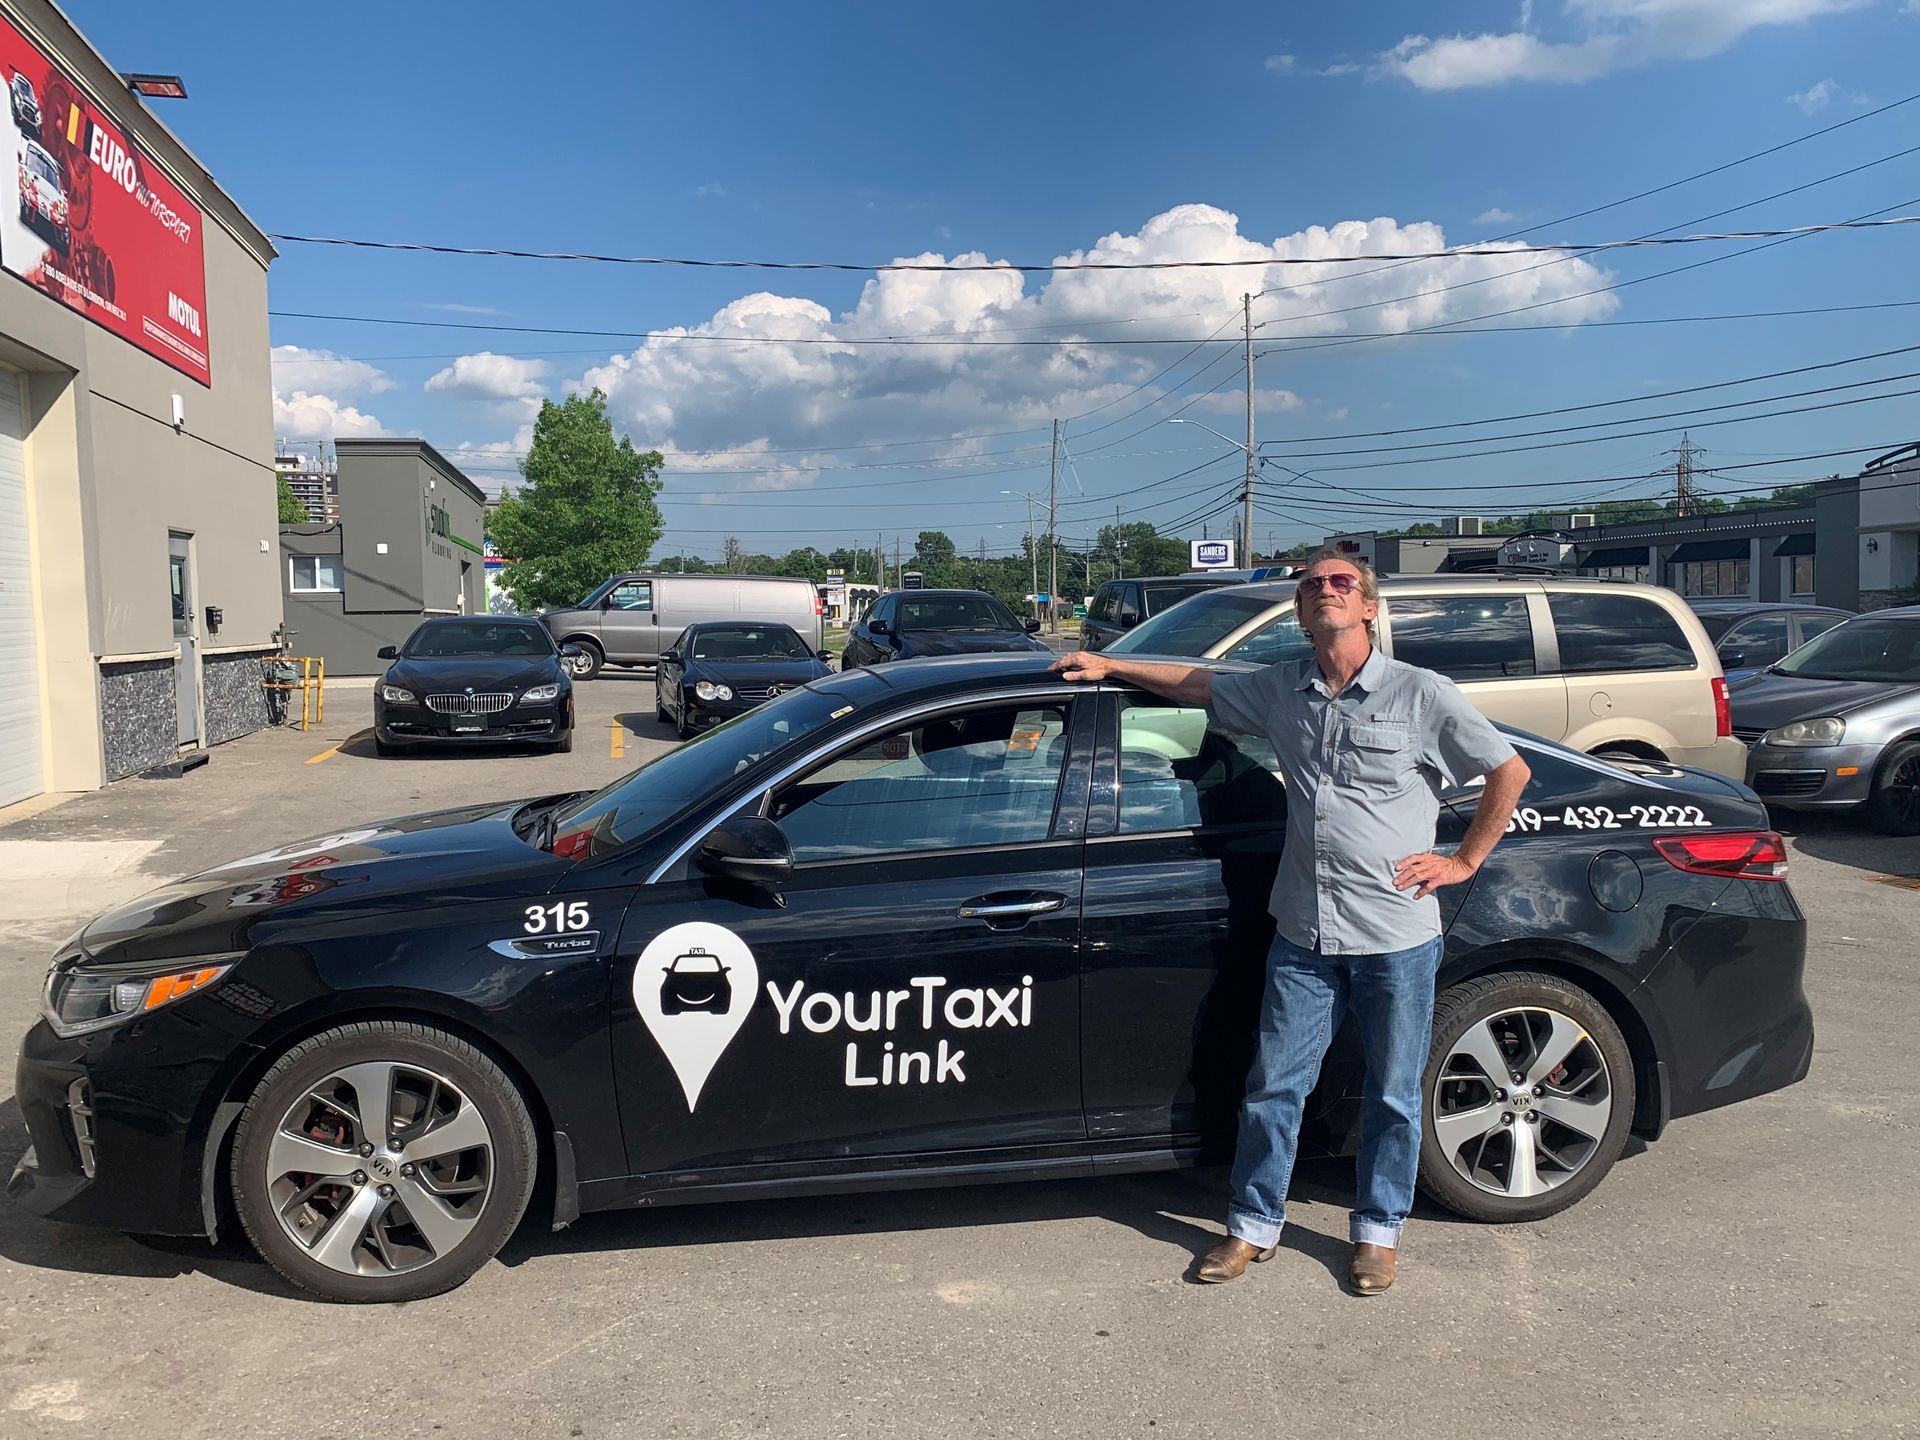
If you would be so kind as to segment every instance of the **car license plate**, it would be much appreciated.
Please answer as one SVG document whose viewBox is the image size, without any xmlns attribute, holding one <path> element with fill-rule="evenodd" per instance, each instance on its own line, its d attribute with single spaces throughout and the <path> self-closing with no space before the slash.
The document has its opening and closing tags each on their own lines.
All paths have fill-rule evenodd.
<svg viewBox="0 0 1920 1440">
<path fill-rule="evenodd" d="M 452 726 L 452 732 L 456 734 L 478 734 L 484 732 L 485 726 L 481 723 L 465 723 L 455 722 Z"/>
</svg>

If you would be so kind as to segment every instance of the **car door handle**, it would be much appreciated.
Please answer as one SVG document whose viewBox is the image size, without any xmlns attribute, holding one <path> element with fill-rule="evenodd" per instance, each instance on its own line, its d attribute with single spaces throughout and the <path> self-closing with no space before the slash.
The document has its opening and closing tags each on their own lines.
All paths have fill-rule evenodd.
<svg viewBox="0 0 1920 1440">
<path fill-rule="evenodd" d="M 979 897 L 962 904 L 957 912 L 959 918 L 970 919 L 978 918 L 990 921 L 1022 918 L 1058 911 L 1066 905 L 1065 897 L 1057 894 L 1040 894 L 1021 899 L 1001 899 L 991 896 Z"/>
</svg>

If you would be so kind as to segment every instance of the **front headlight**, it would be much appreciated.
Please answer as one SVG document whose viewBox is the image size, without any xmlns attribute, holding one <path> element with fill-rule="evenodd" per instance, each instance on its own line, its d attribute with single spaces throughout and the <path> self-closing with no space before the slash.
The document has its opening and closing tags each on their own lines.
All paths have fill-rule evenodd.
<svg viewBox="0 0 1920 1440">
<path fill-rule="evenodd" d="M 733 691 L 727 684 L 701 680 L 695 684 L 695 693 L 699 699 L 711 701 L 726 701 L 733 699 Z"/>
<path fill-rule="evenodd" d="M 383 683 L 379 688 L 380 697 L 384 702 L 399 704 L 413 704 L 418 702 L 415 693 L 401 687 Z"/>
<path fill-rule="evenodd" d="M 1771 746 L 1790 747 L 1813 747 L 1830 746 L 1840 743 L 1845 733 L 1845 721 L 1836 717 L 1823 717 L 1813 719 L 1796 721 L 1769 731 L 1764 737 L 1763 743 Z"/>
<path fill-rule="evenodd" d="M 521 695 L 519 703 L 537 703 L 550 702 L 557 699 L 560 689 L 557 683 L 531 687 Z"/>
<path fill-rule="evenodd" d="M 215 983 L 231 968 L 231 961 L 152 975 L 70 969 L 50 971 L 44 988 L 42 1014 L 55 1033 L 64 1038 L 103 1029 L 157 1008 Z"/>
</svg>

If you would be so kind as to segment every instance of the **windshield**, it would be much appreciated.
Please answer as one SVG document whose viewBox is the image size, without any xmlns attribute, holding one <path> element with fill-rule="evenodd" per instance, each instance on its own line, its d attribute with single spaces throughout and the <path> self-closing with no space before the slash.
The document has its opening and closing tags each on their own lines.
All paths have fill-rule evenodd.
<svg viewBox="0 0 1920 1440">
<path fill-rule="evenodd" d="M 811 733 L 851 708 L 845 697 L 802 688 L 726 722 L 665 753 L 599 791 L 562 808 L 555 817 L 549 850 L 570 860 L 593 857 L 645 837 L 766 756 Z"/>
<path fill-rule="evenodd" d="M 1155 615 L 1192 596 L 1203 593 L 1232 582 L 1221 581 L 1208 584 L 1150 585 L 1143 588 L 1146 608 L 1148 615 Z"/>
<path fill-rule="evenodd" d="M 26 166 L 40 178 L 57 187 L 60 183 L 59 171 L 51 159 L 43 154 L 28 150 L 24 157 Z"/>
<path fill-rule="evenodd" d="M 746 661 L 784 659 L 806 660 L 812 657 L 812 653 L 789 626 L 731 626 L 720 629 L 703 630 L 694 637 L 689 659 L 709 661 Z"/>
<path fill-rule="evenodd" d="M 1773 672 L 1810 678 L 1896 682 L 1920 682 L 1920 616 L 1893 618 L 1861 617 L 1836 626 L 1772 666 Z"/>
<path fill-rule="evenodd" d="M 431 623 L 417 628 L 401 653 L 409 659 L 483 657 L 509 657 L 532 658 L 554 654 L 553 645 L 544 627 L 522 623 L 513 624 L 477 620 L 469 622 Z"/>
<path fill-rule="evenodd" d="M 1739 617 L 1739 613 L 1716 612 L 1696 612 L 1710 640 L 1717 642 Z"/>
<path fill-rule="evenodd" d="M 993 597 L 982 594 L 909 598 L 901 600 L 899 629 L 903 631 L 931 630 L 1019 631 L 1021 626 L 1007 607 Z"/>
<path fill-rule="evenodd" d="M 1278 592 L 1254 594 L 1238 587 L 1204 592 L 1149 618 L 1107 647 L 1107 652 L 1204 657 L 1229 634 L 1254 619 L 1285 603 L 1285 596 Z"/>
</svg>

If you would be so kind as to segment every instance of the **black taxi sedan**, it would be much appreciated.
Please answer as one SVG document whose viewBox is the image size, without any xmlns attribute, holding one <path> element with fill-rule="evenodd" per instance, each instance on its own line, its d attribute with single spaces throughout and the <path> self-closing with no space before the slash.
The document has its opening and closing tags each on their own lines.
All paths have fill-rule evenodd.
<svg viewBox="0 0 1920 1440">
<path fill-rule="evenodd" d="M 1154 1169 L 1225 1158 L 1250 1056 L 1287 798 L 1268 752 L 1208 727 L 1205 713 L 1116 685 L 1071 687 L 1033 656 L 925 661 L 833 676 L 769 702 L 599 790 L 382 821 L 236 861 L 99 917 L 58 950 L 18 1065 L 17 1094 L 32 1141 L 8 1188 L 46 1216 L 134 1231 L 208 1235 L 237 1221 L 281 1274 L 338 1300 L 408 1300 L 456 1286 L 496 1252 L 538 1193 L 541 1220 L 562 1227 L 588 1211 L 713 1199 Z M 1631 1134 L 1653 1139 L 1674 1119 L 1789 1085 L 1806 1074 L 1814 1034 L 1802 986 L 1805 923 L 1784 880 L 1785 852 L 1751 791 L 1705 772 L 1607 764 L 1519 735 L 1534 775 L 1506 839 L 1472 883 L 1441 892 L 1447 932 L 1422 1143 L 1422 1185 L 1445 1206 L 1488 1221 L 1540 1219 L 1597 1186 Z M 1352 1148 L 1361 1076 L 1356 1048 L 1341 1037 L 1310 1109 L 1309 1146 Z M 1445 797 L 1441 843 L 1460 838 L 1479 793 L 1467 787 Z"/>
<path fill-rule="evenodd" d="M 537 619 L 499 616 L 448 616 L 429 618 L 416 627 L 402 646 L 381 646 L 376 655 L 393 663 L 374 686 L 374 729 L 377 752 L 383 756 L 399 755 L 416 746 L 522 743 L 564 752 L 571 750 L 573 722 L 572 681 L 564 660 L 573 651 L 559 649 Z"/>
</svg>

